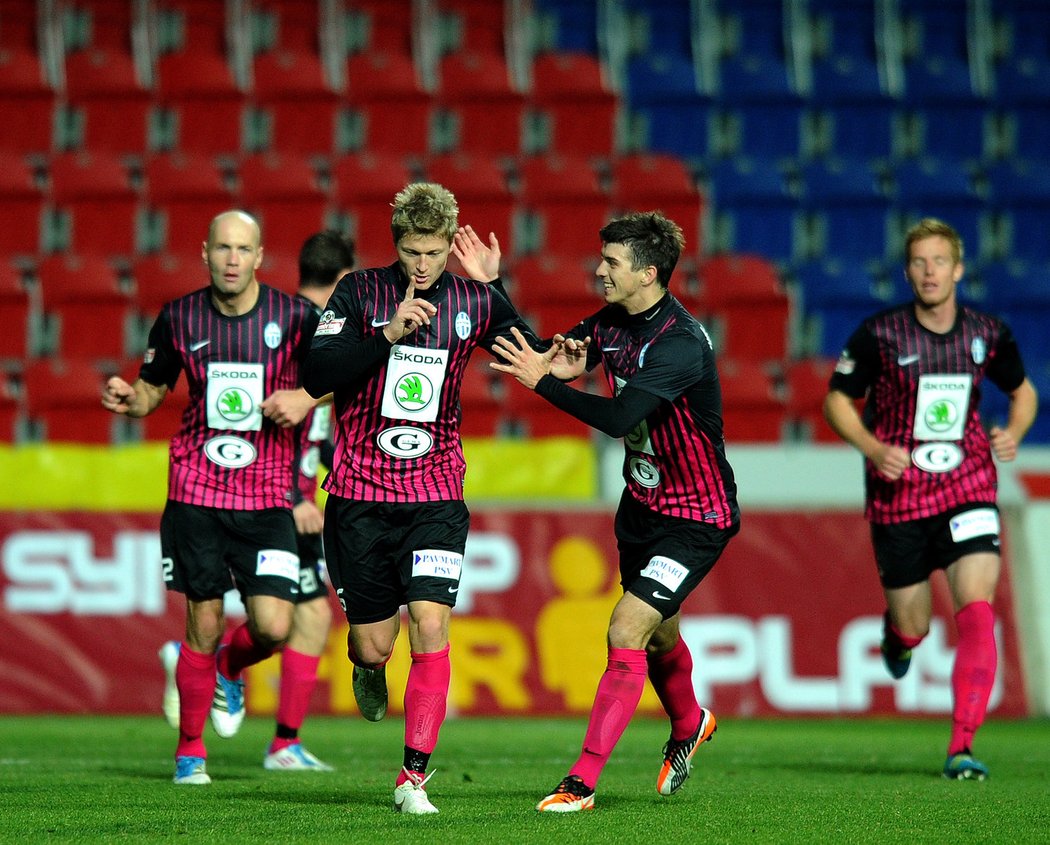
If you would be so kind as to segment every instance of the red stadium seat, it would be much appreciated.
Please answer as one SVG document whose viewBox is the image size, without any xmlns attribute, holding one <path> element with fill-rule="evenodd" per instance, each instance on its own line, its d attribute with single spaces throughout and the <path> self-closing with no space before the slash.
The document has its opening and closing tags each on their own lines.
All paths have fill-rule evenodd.
<svg viewBox="0 0 1050 845">
<path fill-rule="evenodd" d="M 700 291 L 699 297 L 704 311 L 720 323 L 723 342 L 720 352 L 734 358 L 762 362 L 781 361 L 786 357 L 791 324 L 791 302 L 774 265 L 766 259 L 752 255 L 725 254 L 712 257 L 699 267 Z"/>
<path fill-rule="evenodd" d="M 537 221 L 541 231 L 537 248 L 542 251 L 581 256 L 596 256 L 600 248 L 599 231 L 611 218 L 611 202 L 600 182 L 598 174 L 586 156 L 529 156 L 519 163 L 520 186 L 520 199 L 523 205 Z"/>
<path fill-rule="evenodd" d="M 550 120 L 549 149 L 553 152 L 569 155 L 611 156 L 615 150 L 618 98 L 608 85 L 600 61 L 594 56 L 584 53 L 545 53 L 536 57 L 533 64 L 530 103 Z"/>
<path fill-rule="evenodd" d="M 434 100 L 423 88 L 414 62 L 410 54 L 389 50 L 353 54 L 347 61 L 347 85 L 346 104 L 359 127 L 358 136 L 352 144 L 353 149 L 379 154 L 422 155 L 429 150 L 431 127 L 435 112 Z"/>
<path fill-rule="evenodd" d="M 349 30 L 363 35 L 355 45 L 358 52 L 366 53 L 375 51 L 400 53 L 410 57 L 413 49 L 413 0 L 346 0 L 345 11 L 350 23 Z"/>
<path fill-rule="evenodd" d="M 3 128 L 2 143 L 5 149 L 12 152 L 46 154 L 53 149 L 53 128 L 57 103 L 56 93 L 47 80 L 42 62 L 34 51 L 13 48 L 0 50 L 0 124 Z"/>
<path fill-rule="evenodd" d="M 703 200 L 697 183 L 682 158 L 667 154 L 641 153 L 614 158 L 611 162 L 612 199 L 618 213 L 637 211 L 659 210 L 682 228 L 686 243 L 686 254 L 697 255 L 702 252 L 701 226 Z"/>
<path fill-rule="evenodd" d="M 144 164 L 144 195 L 156 234 L 153 248 L 163 251 L 183 253 L 197 251 L 205 237 L 210 220 L 216 215 L 233 207 L 234 197 L 225 170 L 213 155 L 173 152 L 150 157 Z"/>
<path fill-rule="evenodd" d="M 105 382 L 105 374 L 91 361 L 84 358 L 42 358 L 28 363 L 23 374 L 26 413 L 30 424 L 37 437 L 49 442 L 72 442 L 108 444 L 120 441 L 124 418 L 106 411 L 101 405 L 101 395 Z"/>
<path fill-rule="evenodd" d="M 510 290 L 511 299 L 536 332 L 545 337 L 571 329 L 576 323 L 599 310 L 605 304 L 596 285 L 594 271 L 597 261 L 554 253 L 544 253 L 526 257 L 514 262 L 509 275 L 512 283 Z"/>
<path fill-rule="evenodd" d="M 723 358 L 719 362 L 719 371 L 723 402 L 724 435 L 727 443 L 779 442 L 782 438 L 787 421 L 786 406 L 778 391 L 774 380 L 761 364 L 752 361 Z"/>
<path fill-rule="evenodd" d="M 508 394 L 507 403 L 512 415 L 514 432 L 518 436 L 530 438 L 567 436 L 589 438 L 593 430 L 585 424 L 551 404 L 534 392 L 516 383 L 508 384 Z"/>
<path fill-rule="evenodd" d="M 256 274 L 259 281 L 293 295 L 297 290 L 299 277 L 298 262 L 298 251 L 283 250 L 269 248 L 264 244 L 262 263 Z M 312 232 L 304 236 L 304 240 L 308 237 Z"/>
<path fill-rule="evenodd" d="M 442 57 L 439 62 L 438 106 L 455 123 L 454 140 L 451 144 L 451 150 L 474 153 L 516 156 L 524 150 L 526 103 L 525 95 L 514 87 L 509 66 L 500 54 L 463 50 Z"/>
<path fill-rule="evenodd" d="M 175 124 L 174 149 L 214 154 L 237 154 L 242 150 L 246 117 L 247 95 L 239 86 L 225 55 L 207 52 L 180 52 L 161 56 L 158 62 L 158 103 L 170 112 Z"/>
<path fill-rule="evenodd" d="M 69 105 L 84 118 L 82 145 L 86 150 L 102 150 L 123 153 L 144 154 L 149 146 L 149 126 L 152 103 L 152 93 L 139 81 L 132 53 L 94 47 L 72 53 L 66 57 L 66 87 Z"/>
<path fill-rule="evenodd" d="M 836 362 L 829 358 L 810 358 L 792 362 L 784 369 L 787 409 L 799 439 L 819 443 L 840 443 L 840 439 L 828 424 L 823 415 L 823 403 L 828 391 L 829 381 Z"/>
<path fill-rule="evenodd" d="M 133 265 L 132 272 L 135 282 L 135 299 L 140 318 L 145 321 L 147 331 L 165 303 L 209 285 L 209 276 L 198 245 L 197 254 L 189 252 L 183 254 L 155 253 L 138 258 Z M 202 228 L 200 242 L 204 240 L 205 232 Z"/>
<path fill-rule="evenodd" d="M 0 217 L 4 222 L 0 229 L 0 255 L 4 256 L 37 254 L 41 249 L 41 228 L 44 218 L 46 204 L 43 190 L 37 184 L 32 167 L 21 154 L 0 152 Z"/>
<path fill-rule="evenodd" d="M 393 260 L 393 246 L 390 226 L 392 202 L 396 193 L 413 181 L 413 171 L 399 154 L 369 154 L 346 155 L 337 160 L 332 169 L 334 197 L 339 210 L 350 218 L 352 231 L 358 251 L 386 260 Z"/>
<path fill-rule="evenodd" d="M 505 432 L 508 424 L 508 409 L 503 398 L 505 390 L 498 374 L 488 368 L 489 359 L 486 354 L 471 362 L 466 369 L 460 392 L 460 400 L 462 411 L 461 434 L 468 437 L 495 437 Z"/>
<path fill-rule="evenodd" d="M 331 154 L 337 147 L 340 98 L 327 81 L 320 57 L 316 51 L 279 49 L 259 54 L 254 61 L 253 100 L 269 116 L 271 127 L 268 149 L 285 154 L 300 153 Z"/>
<path fill-rule="evenodd" d="M 19 433 L 24 415 L 21 402 L 16 388 L 10 375 L 5 373 L 0 373 L 0 443 L 9 444 L 13 443 L 20 439 Z"/>
<path fill-rule="evenodd" d="M 275 250 L 297 253 L 303 242 L 308 236 L 326 227 L 329 208 L 329 197 L 320 184 L 318 175 L 307 158 L 293 154 L 271 154 L 247 156 L 241 160 L 238 168 L 239 184 L 238 198 L 243 208 L 256 216 L 261 224 L 263 244 Z"/>
<path fill-rule="evenodd" d="M 0 360 L 7 359 L 19 361 L 27 357 L 31 353 L 33 345 L 35 308 L 33 300 L 19 270 L 9 262 L 0 262 L 0 324 L 3 328 L 0 332 Z"/>
<path fill-rule="evenodd" d="M 424 164 L 427 180 L 442 184 L 454 193 L 460 210 L 459 219 L 461 224 L 470 224 L 483 240 L 487 242 L 488 232 L 494 232 L 499 240 L 501 252 L 504 256 L 514 256 L 516 242 L 515 233 L 517 201 L 508 184 L 507 175 L 496 159 L 490 156 L 457 153 L 431 157 Z M 449 260 L 456 272 L 461 272 L 454 257 Z"/>
<path fill-rule="evenodd" d="M 75 253 L 94 253 L 110 256 L 127 256 L 137 251 L 141 205 L 139 196 L 131 180 L 131 176 L 122 159 L 115 154 L 97 151 L 64 153 L 56 156 L 49 162 L 50 198 L 55 208 L 68 223 L 69 235 L 63 246 L 66 250 Z"/>
<path fill-rule="evenodd" d="M 65 255 L 50 256 L 39 264 L 38 272 L 43 310 L 48 319 L 58 322 L 56 350 L 59 355 L 70 358 L 121 360 L 126 356 L 135 313 L 133 288 L 123 280 L 119 271 L 104 257 L 96 255 Z"/>
<path fill-rule="evenodd" d="M 437 0 L 437 14 L 443 19 L 446 31 L 452 36 L 448 39 L 448 47 L 452 50 L 468 49 L 501 55 L 505 54 L 505 3 L 488 0 Z"/>
</svg>

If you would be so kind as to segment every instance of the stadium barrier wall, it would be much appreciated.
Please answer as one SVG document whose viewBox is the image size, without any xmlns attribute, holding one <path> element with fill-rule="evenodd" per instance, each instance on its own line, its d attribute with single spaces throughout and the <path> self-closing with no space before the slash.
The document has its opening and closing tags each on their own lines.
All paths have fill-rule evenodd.
<svg viewBox="0 0 1050 845">
<path fill-rule="evenodd" d="M 950 674 L 954 628 L 943 578 L 935 582 L 935 621 L 929 638 L 916 653 L 914 668 L 902 682 L 891 683 L 877 654 L 883 605 L 856 493 L 835 488 L 859 474 L 859 461 L 847 450 L 732 450 L 740 484 L 745 528 L 683 610 L 682 630 L 694 653 L 696 690 L 703 701 L 725 715 L 836 714 L 945 714 L 950 710 Z M 0 712 L 157 712 L 164 683 L 155 650 L 183 630 L 183 599 L 165 594 L 159 575 L 158 520 L 164 494 L 165 452 L 142 447 L 104 453 L 85 449 L 17 455 L 23 474 L 9 475 L 11 454 L 0 453 L 6 489 L 0 501 L 0 664 Z M 586 713 L 605 659 L 604 635 L 609 613 L 618 596 L 612 516 L 616 485 L 612 448 L 589 462 L 574 443 L 548 444 L 548 453 L 489 454 L 489 444 L 468 443 L 468 463 L 492 468 L 507 502 L 468 490 L 474 524 L 453 628 L 451 709 L 463 715 Z M 992 711 L 1004 717 L 1046 712 L 1045 679 L 1037 665 L 1046 648 L 1046 614 L 1029 578 L 1048 575 L 1021 561 L 1033 549 L 1046 549 L 1045 504 L 1011 504 L 1005 534 L 1006 572 L 997 602 L 1001 662 Z M 313 706 L 315 713 L 355 713 L 341 615 L 338 609 Z M 528 487 L 512 490 L 518 464 L 526 484 L 536 484 L 536 465 L 556 457 L 572 465 L 578 496 L 566 501 L 564 475 L 553 480 L 561 495 L 556 505 L 525 501 Z M 262 715 L 276 710 L 278 663 L 274 658 L 251 670 L 247 686 L 249 711 Z M 393 711 L 399 710 L 408 664 L 407 645 L 401 642 L 389 669 Z M 13 507 L 13 488 L 38 487 L 50 485 L 56 506 Z M 654 692 L 647 688 L 641 711 L 660 713 Z M 234 621 L 242 610 L 232 594 L 227 605 Z"/>
</svg>

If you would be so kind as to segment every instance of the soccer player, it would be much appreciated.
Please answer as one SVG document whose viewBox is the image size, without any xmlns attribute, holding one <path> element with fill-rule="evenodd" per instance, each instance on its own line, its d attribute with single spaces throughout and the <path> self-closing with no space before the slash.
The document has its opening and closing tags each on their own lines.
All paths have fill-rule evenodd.
<svg viewBox="0 0 1050 845">
<path fill-rule="evenodd" d="M 297 595 L 290 636 L 281 652 L 281 672 L 275 734 L 263 761 L 264 769 L 280 771 L 332 771 L 330 767 L 302 746 L 299 735 L 317 679 L 318 664 L 325 649 L 332 616 L 327 589 L 321 570 L 324 560 L 321 538 L 323 516 L 316 503 L 317 474 L 319 465 L 331 466 L 331 403 L 321 403 L 300 423 L 300 452 L 296 485 L 293 489 L 293 511 L 300 564 L 300 591 Z M 354 243 L 336 231 L 323 231 L 310 236 L 302 245 L 299 255 L 299 288 L 296 295 L 308 300 L 319 315 L 341 276 L 353 269 Z M 166 673 L 163 709 L 170 726 L 178 729 L 180 703 L 176 679 L 176 669 L 180 647 L 179 641 L 169 641 L 160 648 L 159 656 Z M 213 703 L 216 731 L 226 731 L 225 711 Z"/>
<path fill-rule="evenodd" d="M 167 588 L 186 595 L 186 636 L 179 649 L 176 676 L 180 705 L 175 784 L 188 785 L 210 784 L 202 732 L 210 708 L 219 734 L 231 735 L 244 717 L 242 669 L 268 657 L 288 640 L 301 583 L 292 508 L 298 440 L 296 428 L 316 403 L 301 387 L 300 370 L 318 319 L 312 304 L 259 283 L 255 275 L 263 256 L 259 224 L 250 215 L 234 209 L 213 218 L 201 253 L 210 275 L 210 285 L 166 304 L 152 327 L 138 378 L 131 384 L 116 376 L 107 381 L 101 403 L 112 412 L 141 418 L 157 408 L 183 371 L 189 386 L 189 403 L 169 450 L 168 498 L 161 521 L 162 568 Z M 232 584 L 238 588 L 247 610 L 247 622 L 234 629 L 230 643 L 219 648 L 224 629 L 223 596 Z"/>
<path fill-rule="evenodd" d="M 515 339 L 497 339 L 494 350 L 503 362 L 491 364 L 567 413 L 613 437 L 625 438 L 624 489 L 615 519 L 623 595 L 613 610 L 608 631 L 608 662 L 597 689 L 580 756 L 557 787 L 536 806 L 542 812 L 573 812 L 593 809 L 599 775 L 635 711 L 648 675 L 669 717 L 670 731 L 656 785 L 659 795 L 673 795 L 687 779 L 696 747 L 711 739 L 717 725 L 713 713 L 698 704 L 692 684 L 692 657 L 679 632 L 680 606 L 711 569 L 741 525 L 734 476 L 724 452 L 721 393 L 714 352 L 706 331 L 667 289 L 684 244 L 681 228 L 658 212 L 628 214 L 601 228 L 601 260 L 595 272 L 603 287 L 606 306 L 563 335 L 544 354 Z M 564 382 L 602 364 L 613 398 L 578 391 Z M 480 249 L 477 238 L 465 243 Z"/>
<path fill-rule="evenodd" d="M 913 651 L 928 633 L 931 615 L 931 574 L 944 569 L 954 606 L 958 640 L 952 676 L 953 702 L 952 726 L 943 773 L 946 778 L 984 780 L 989 767 L 972 756 L 973 737 L 984 720 L 997 666 L 993 602 L 1000 571 L 996 468 L 992 457 L 1010 462 L 1036 415 L 1037 397 L 1012 334 L 1002 321 L 958 303 L 956 289 L 964 273 L 962 239 L 949 224 L 927 217 L 911 228 L 905 237 L 905 273 L 913 291 L 913 302 L 880 312 L 865 320 L 848 340 L 831 377 L 823 411 L 832 429 L 865 457 L 866 510 L 878 572 L 887 604 L 881 649 L 888 672 L 897 679 L 907 672 Z M 979 415 L 979 400 L 988 380 L 1010 397 L 1006 427 L 992 426 L 986 434 Z M 864 399 L 863 419 L 854 403 Z"/>
<path fill-rule="evenodd" d="M 450 274 L 445 268 L 450 252 L 460 255 L 456 248 L 458 208 L 453 194 L 436 183 L 412 183 L 395 195 L 391 225 L 397 260 L 390 266 L 357 271 L 342 279 L 321 317 L 305 368 L 304 386 L 316 398 L 334 391 L 336 426 L 334 465 L 324 483 L 327 495 L 323 540 L 330 577 L 349 623 L 348 656 L 354 664 L 353 687 L 362 716 L 373 721 L 383 718 L 387 705 L 385 669 L 400 629 L 400 607 L 407 604 L 411 663 L 405 695 L 405 742 L 403 763 L 394 785 L 394 810 L 410 814 L 437 813 L 424 788 L 427 767 L 446 714 L 450 675 L 448 624 L 459 587 L 469 516 L 463 497 L 465 466 L 460 437 L 460 389 L 471 352 L 480 347 L 486 350 L 512 327 L 533 338 L 497 282 L 490 284 Z M 475 279 L 493 280 L 495 274 L 478 267 Z M 498 241 L 490 236 L 491 253 L 498 268 Z"/>
</svg>

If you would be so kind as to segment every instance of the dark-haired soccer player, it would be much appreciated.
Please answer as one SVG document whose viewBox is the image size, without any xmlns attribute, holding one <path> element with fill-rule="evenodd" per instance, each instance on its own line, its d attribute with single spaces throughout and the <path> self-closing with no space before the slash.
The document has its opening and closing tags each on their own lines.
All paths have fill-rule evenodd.
<svg viewBox="0 0 1050 845">
<path fill-rule="evenodd" d="M 890 675 L 898 679 L 908 672 L 912 651 L 928 633 L 931 615 L 930 577 L 935 570 L 944 569 L 954 605 L 959 640 L 952 675 L 953 703 L 952 728 L 943 773 L 946 778 L 984 780 L 989 768 L 972 756 L 973 737 L 984 720 L 997 666 L 993 602 L 1000 571 L 999 532 L 994 457 L 1010 462 L 1035 418 L 1038 400 L 1011 332 L 1001 320 L 957 303 L 956 288 L 964 273 L 962 239 L 949 224 L 927 217 L 907 232 L 905 273 L 913 289 L 913 302 L 880 312 L 865 320 L 849 339 L 832 375 L 824 409 L 831 428 L 865 456 L 866 509 L 879 576 L 887 603 L 881 652 Z M 1007 426 L 983 430 L 978 405 L 987 380 L 1006 393 L 1010 400 Z M 863 419 L 853 403 L 865 399 Z"/>
<path fill-rule="evenodd" d="M 180 706 L 175 784 L 208 784 L 202 732 L 210 707 L 216 731 L 225 736 L 234 733 L 244 714 L 241 674 L 244 668 L 269 656 L 288 639 L 300 583 L 300 568 L 292 508 L 298 425 L 316 403 L 301 387 L 300 368 L 319 318 L 310 303 L 259 283 L 255 274 L 263 256 L 259 223 L 242 211 L 228 211 L 213 219 L 201 254 L 210 274 L 210 285 L 164 305 L 150 332 L 147 352 L 134 385 L 112 377 L 103 390 L 102 405 L 110 411 L 140 418 L 155 410 L 183 371 L 189 386 L 189 403 L 169 448 L 168 500 L 161 521 L 162 566 L 167 588 L 186 595 L 186 635 L 179 651 L 176 675 Z M 230 644 L 218 649 L 224 630 L 223 596 L 233 583 L 239 590 L 248 614 L 247 622 L 234 630 Z"/>
<path fill-rule="evenodd" d="M 391 230 L 398 260 L 389 266 L 358 271 L 343 278 L 322 315 L 305 368 L 304 386 L 315 397 L 334 392 L 336 427 L 334 464 L 323 486 L 328 494 L 323 539 L 329 573 L 349 623 L 348 654 L 354 664 L 353 687 L 362 715 L 375 722 L 386 714 L 387 694 L 384 669 L 400 630 L 400 606 L 407 604 L 411 663 L 405 695 L 405 743 L 403 763 L 394 788 L 394 809 L 409 814 L 437 813 L 425 790 L 426 769 L 446 713 L 450 676 L 448 625 L 458 592 L 469 517 L 463 498 L 465 466 L 460 437 L 460 390 L 470 355 L 515 327 L 532 337 L 499 286 L 454 275 L 444 269 L 457 236 L 458 207 L 452 193 L 436 183 L 411 183 L 395 196 Z M 477 279 L 492 280 L 496 274 L 474 264 L 467 268 Z M 498 269 L 498 242 L 490 239 Z"/>
<path fill-rule="evenodd" d="M 596 784 L 604 766 L 635 711 L 648 675 L 670 719 L 671 728 L 656 786 L 661 795 L 672 795 L 687 780 L 696 747 L 711 738 L 716 728 L 715 715 L 698 705 L 692 685 L 692 657 L 679 632 L 680 606 L 711 569 L 740 525 L 734 477 L 724 451 L 721 394 L 714 352 L 706 331 L 667 289 L 685 241 L 679 227 L 660 213 L 627 214 L 601 228 L 601 260 L 595 272 L 604 289 L 605 306 L 564 335 L 556 335 L 550 351 L 541 354 L 523 343 L 497 339 L 495 350 L 504 362 L 492 364 L 576 418 L 613 437 L 625 438 L 624 489 L 615 520 L 623 595 L 613 611 L 608 630 L 608 665 L 600 680 L 580 756 L 554 791 L 536 805 L 539 811 L 570 812 L 593 809 Z M 578 391 L 563 382 L 601 364 L 614 398 Z"/>
</svg>

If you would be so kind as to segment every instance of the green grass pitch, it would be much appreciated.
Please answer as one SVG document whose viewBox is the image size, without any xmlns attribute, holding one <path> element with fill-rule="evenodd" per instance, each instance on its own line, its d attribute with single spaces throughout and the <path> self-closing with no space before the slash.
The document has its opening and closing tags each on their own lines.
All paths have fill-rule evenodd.
<svg viewBox="0 0 1050 845">
<path fill-rule="evenodd" d="M 534 804 L 559 781 L 578 752 L 585 725 L 580 719 L 463 719 L 447 721 L 430 767 L 437 770 L 427 789 L 440 815 L 404 818 L 391 810 L 393 780 L 401 760 L 403 721 L 394 717 L 375 725 L 356 718 L 311 717 L 302 734 L 308 748 L 338 769 L 331 774 L 265 772 L 260 764 L 273 724 L 263 717 L 250 717 L 236 738 L 221 740 L 208 729 L 210 787 L 176 787 L 171 783 L 175 735 L 159 717 L 0 716 L 0 842 L 136 842 L 485 843 L 832 843 L 1050 843 L 1050 721 L 991 721 L 979 732 L 979 756 L 992 770 L 988 782 L 952 782 L 941 778 L 948 719 L 912 720 L 831 719 L 721 720 L 714 740 L 698 750 L 692 776 L 680 793 L 664 799 L 654 789 L 667 729 L 665 721 L 636 719 L 628 728 L 599 782 L 595 812 L 562 816 L 536 813 Z"/>
</svg>

